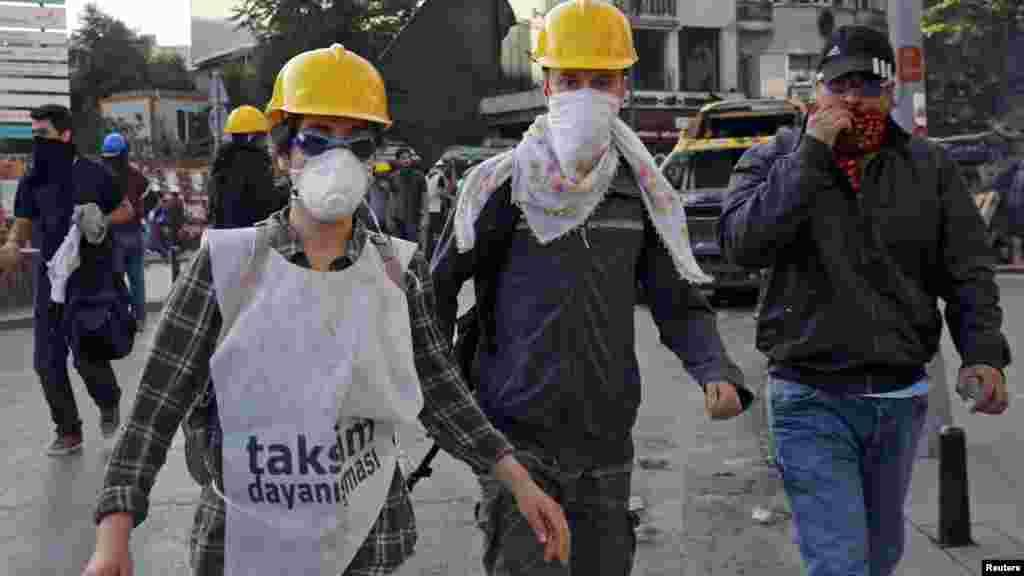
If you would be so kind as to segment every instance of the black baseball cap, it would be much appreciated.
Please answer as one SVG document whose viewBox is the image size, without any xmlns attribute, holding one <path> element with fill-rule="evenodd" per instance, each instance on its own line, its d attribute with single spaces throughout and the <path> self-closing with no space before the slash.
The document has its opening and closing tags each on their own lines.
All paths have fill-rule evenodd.
<svg viewBox="0 0 1024 576">
<path fill-rule="evenodd" d="M 893 79 L 896 73 L 894 52 L 887 35 L 873 28 L 856 25 L 840 27 L 833 33 L 822 52 L 818 69 L 818 79 L 827 82 L 850 73 L 857 72 L 872 74 L 884 79 Z"/>
</svg>

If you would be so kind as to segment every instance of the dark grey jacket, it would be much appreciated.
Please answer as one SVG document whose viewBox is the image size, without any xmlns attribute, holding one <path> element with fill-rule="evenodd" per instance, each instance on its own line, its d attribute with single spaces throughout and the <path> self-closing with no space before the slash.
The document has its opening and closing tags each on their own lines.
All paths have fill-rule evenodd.
<svg viewBox="0 0 1024 576">
<path fill-rule="evenodd" d="M 1000 369 L 1010 363 L 1009 345 L 1001 332 L 1002 313 L 994 277 L 995 255 L 987 245 L 984 224 L 963 183 L 958 167 L 937 145 L 909 135 L 890 120 L 887 143 L 864 165 L 861 194 L 857 194 L 825 144 L 792 130 L 782 130 L 772 142 L 749 149 L 736 166 L 720 223 L 720 239 L 727 256 L 738 265 L 770 269 L 769 284 L 758 320 L 757 347 L 772 359 L 772 373 L 840 393 L 884 392 L 907 386 L 924 375 L 924 367 L 938 351 L 942 325 L 937 300 L 944 299 L 947 325 L 965 364 L 986 364 Z"/>
<path fill-rule="evenodd" d="M 623 173 L 584 228 L 545 245 L 538 244 L 522 218 L 497 281 L 495 354 L 483 349 L 479 352 L 477 399 L 492 422 L 517 446 L 531 446 L 568 469 L 620 466 L 632 461 L 632 432 L 641 398 L 641 382 L 634 337 L 638 279 L 646 288 L 662 342 L 682 360 L 687 371 L 702 386 L 715 380 L 736 383 L 749 405 L 750 394 L 743 386 L 743 375 L 727 354 L 717 329 L 715 313 L 698 290 L 681 279 L 647 215 L 635 184 L 627 172 Z M 441 324 L 451 327 L 456 312 L 459 287 L 473 275 L 473 252 L 456 255 L 453 247 L 434 274 Z M 489 230 L 478 220 L 476 250 L 487 241 Z M 508 194 L 508 182 L 489 199 L 489 204 Z M 652 385 L 675 386 L 677 382 L 657 382 Z"/>
</svg>

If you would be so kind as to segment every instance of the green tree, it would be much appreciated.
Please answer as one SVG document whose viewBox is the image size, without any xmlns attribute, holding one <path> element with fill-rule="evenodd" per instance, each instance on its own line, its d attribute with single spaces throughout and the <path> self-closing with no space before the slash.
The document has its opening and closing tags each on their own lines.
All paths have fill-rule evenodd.
<svg viewBox="0 0 1024 576">
<path fill-rule="evenodd" d="M 146 88 L 149 80 L 148 57 L 152 47 L 149 41 L 141 38 L 123 23 L 102 12 L 93 4 L 87 4 L 81 16 L 81 27 L 72 34 L 69 56 L 71 67 L 72 110 L 75 118 L 76 142 L 86 152 L 98 149 L 101 142 L 103 125 L 98 101 L 116 92 Z"/>
<path fill-rule="evenodd" d="M 152 37 L 144 36 L 129 28 L 121 21 L 103 12 L 94 4 L 86 4 L 80 19 L 80 28 L 72 34 L 69 56 L 71 67 L 72 109 L 75 120 L 76 141 L 82 151 L 89 152 L 97 150 L 110 126 L 101 116 L 99 101 L 119 92 L 150 89 L 193 90 L 194 84 L 181 56 L 173 53 L 161 53 L 154 48 Z"/>
<path fill-rule="evenodd" d="M 1014 28 L 1024 26 L 1024 4 L 1018 0 L 930 0 L 923 13 L 922 29 L 928 64 L 927 91 L 933 104 L 929 106 L 929 133 L 936 136 L 984 131 L 998 112 L 1000 102 L 1007 91 L 1007 69 L 1011 34 Z"/>
<path fill-rule="evenodd" d="M 373 61 L 380 55 L 410 18 L 419 0 L 241 0 L 234 11 L 233 21 L 251 32 L 258 40 L 257 58 L 259 62 L 255 83 L 258 102 L 263 103 L 269 99 L 277 73 L 289 59 L 300 52 L 339 43 Z"/>
<path fill-rule="evenodd" d="M 195 90 L 195 85 L 191 75 L 188 71 L 183 57 L 176 53 L 155 53 L 149 58 L 148 67 L 148 72 L 150 87 L 160 89 L 190 91 Z"/>
<path fill-rule="evenodd" d="M 949 41 L 959 41 L 966 35 L 977 38 L 995 32 L 1002 32 L 1003 27 L 1016 22 L 1024 13 L 1024 9 L 1019 0 L 932 0 L 922 15 L 922 31 L 925 36 L 931 36 L 937 34 L 950 34 Z"/>
</svg>

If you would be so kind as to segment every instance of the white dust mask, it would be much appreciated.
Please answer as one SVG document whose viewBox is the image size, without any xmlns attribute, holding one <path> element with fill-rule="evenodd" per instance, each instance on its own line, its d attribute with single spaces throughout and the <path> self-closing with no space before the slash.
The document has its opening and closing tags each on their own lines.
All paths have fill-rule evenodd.
<svg viewBox="0 0 1024 576">
<path fill-rule="evenodd" d="M 611 143 L 611 125 L 621 109 L 621 98 L 605 92 L 588 88 L 550 95 L 548 121 L 551 135 L 550 141 L 565 177 L 577 182 L 582 181 L 606 152 Z"/>
<path fill-rule="evenodd" d="M 370 182 L 368 167 L 349 150 L 342 148 L 335 148 L 318 155 L 306 158 L 303 168 L 291 171 L 291 177 L 303 205 L 317 221 L 333 222 L 353 214 L 363 200 L 368 190 Z"/>
</svg>

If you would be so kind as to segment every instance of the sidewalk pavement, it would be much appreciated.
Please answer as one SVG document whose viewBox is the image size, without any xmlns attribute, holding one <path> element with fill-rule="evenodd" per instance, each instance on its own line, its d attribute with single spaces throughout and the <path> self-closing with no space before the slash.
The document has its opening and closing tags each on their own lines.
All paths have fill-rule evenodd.
<svg viewBox="0 0 1024 576">
<path fill-rule="evenodd" d="M 983 560 L 1014 560 L 1024 563 L 1024 501 L 1017 483 L 1024 477 L 1024 463 L 1019 456 L 1024 439 L 1024 423 L 1013 411 L 1020 411 L 1024 394 L 1019 385 L 1015 365 L 1005 368 L 1012 403 L 1008 413 L 998 416 L 971 414 L 968 407 L 953 390 L 949 389 L 952 424 L 963 429 L 967 439 L 969 518 L 974 546 L 943 548 L 939 546 L 940 462 L 937 457 L 928 457 L 925 450 L 919 451 L 906 507 L 906 544 L 905 555 L 897 570 L 898 575 L 933 574 L 947 576 L 981 576 Z M 758 504 L 776 512 L 788 525 L 788 532 L 792 535 L 791 515 L 777 475 L 768 482 L 778 487 L 773 497 L 762 497 Z M 948 331 L 944 329 L 941 348 L 945 361 L 946 382 L 955 384 L 960 364 Z M 1024 326 L 1024 307 L 1004 306 L 1004 326 Z M 1005 330 L 1012 350 L 1017 350 L 1014 330 Z M 1005 294 L 1014 288 L 1001 281 Z M 795 558 L 799 555 L 796 545 L 790 543 Z M 753 456 L 748 449 L 745 457 Z"/>
<path fill-rule="evenodd" d="M 661 386 L 645 389 L 645 409 L 637 428 L 638 462 L 633 491 L 649 502 L 662 501 L 645 513 L 645 523 L 638 532 L 640 547 L 634 574 L 678 574 L 680 562 L 688 565 L 685 575 L 743 573 L 737 563 L 771 555 L 778 568 L 757 571 L 768 576 L 790 576 L 800 561 L 777 474 L 765 462 L 764 438 L 756 433 L 737 433 L 734 422 L 695 424 L 700 447 L 684 447 L 677 431 L 670 440 L 680 446 L 670 460 L 673 467 L 686 469 L 683 488 L 679 486 L 678 472 L 643 471 L 642 457 L 672 445 L 657 437 L 700 417 L 699 390 L 690 390 L 684 401 L 672 397 L 676 415 L 671 421 L 651 408 L 669 399 L 659 397 Z M 907 544 L 897 575 L 981 576 L 981 559 L 1024 559 L 1024 500 L 1016 484 L 1024 474 L 1024 460 L 1019 458 L 1024 429 L 1019 418 L 971 415 L 958 399 L 953 399 L 953 421 L 967 430 L 973 536 L 978 546 L 959 549 L 941 549 L 935 541 L 938 518 L 938 460 L 918 460 L 907 507 Z M 415 556 L 398 575 L 480 575 L 480 533 L 474 524 L 473 507 L 479 493 L 470 470 L 441 452 L 435 461 L 433 476 L 420 482 L 413 496 L 420 535 Z M 164 557 L 179 560 L 184 543 L 181 529 L 190 522 L 196 490 L 185 473 L 181 455 L 170 454 L 167 468 L 154 490 L 154 505 L 160 508 L 132 544 L 139 554 L 148 549 L 152 562 Z M 148 308 L 157 310 L 171 290 L 169 265 L 154 262 L 146 267 Z M 402 432 L 406 471 L 416 464 L 431 445 L 421 428 Z M 0 316 L 0 329 L 31 326 L 31 309 Z M 776 522 L 760 526 L 751 516 L 756 505 L 776 510 Z M 1024 324 L 1024 307 L 1006 306 L 1006 325 Z M 947 334 L 942 345 L 946 358 L 957 358 Z M 948 381 L 953 382 L 958 362 L 947 361 Z M 718 437 L 736 439 L 728 448 L 714 441 Z M 183 442 L 178 434 L 171 452 L 181 452 Z M 1009 382 L 1016 382 L 1015 367 L 1006 369 Z M 27 498 L 32 490 L 23 484 L 17 493 Z M 713 508 L 706 516 L 714 521 L 702 526 L 701 514 Z M 642 365 L 647 366 L 656 357 L 644 355 Z M 709 557 L 730 556 L 722 562 L 710 562 Z M 646 340 L 657 338 L 651 326 Z M 40 437 L 25 445 L 43 445 Z M 748 373 L 751 380 L 760 379 L 758 374 Z M 672 498 L 658 496 L 660 492 L 671 493 Z M 93 491 L 81 487 L 90 498 Z"/>
</svg>

